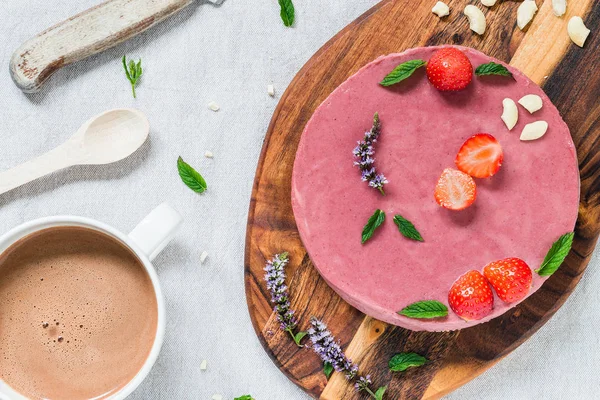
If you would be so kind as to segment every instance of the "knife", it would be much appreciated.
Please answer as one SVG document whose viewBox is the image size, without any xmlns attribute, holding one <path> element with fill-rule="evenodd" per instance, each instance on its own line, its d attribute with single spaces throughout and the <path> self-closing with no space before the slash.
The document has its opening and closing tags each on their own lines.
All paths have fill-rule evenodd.
<svg viewBox="0 0 600 400">
<path fill-rule="evenodd" d="M 26 42 L 14 52 L 10 62 L 10 74 L 16 85 L 25 93 L 36 93 L 53 73 L 63 67 L 110 48 L 140 33 L 191 4 L 194 0 L 108 0 L 68 19 L 44 31 Z M 208 0 L 218 5 L 222 0 Z"/>
</svg>

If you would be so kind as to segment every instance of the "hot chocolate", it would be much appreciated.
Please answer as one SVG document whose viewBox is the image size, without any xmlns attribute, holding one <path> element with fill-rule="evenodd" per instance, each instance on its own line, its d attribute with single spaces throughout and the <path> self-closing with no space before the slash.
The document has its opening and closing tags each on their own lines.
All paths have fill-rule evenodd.
<svg viewBox="0 0 600 400">
<path fill-rule="evenodd" d="M 149 355 L 157 332 L 158 308 L 155 292 L 150 278 L 142 264 L 131 250 L 112 237 L 91 229 L 76 227 L 57 227 L 40 231 L 23 238 L 0 255 L 0 378 L 15 390 L 32 399 L 103 399 L 120 390 L 138 373 Z"/>
</svg>

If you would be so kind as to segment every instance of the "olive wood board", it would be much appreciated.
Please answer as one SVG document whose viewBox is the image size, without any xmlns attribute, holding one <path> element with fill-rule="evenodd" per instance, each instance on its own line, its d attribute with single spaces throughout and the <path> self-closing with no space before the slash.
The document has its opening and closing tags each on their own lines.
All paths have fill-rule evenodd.
<svg viewBox="0 0 600 400">
<path fill-rule="evenodd" d="M 340 341 L 348 356 L 360 366 L 361 371 L 372 375 L 373 387 L 388 386 L 385 399 L 438 399 L 486 371 L 531 336 L 551 317 L 570 295 L 586 268 L 600 232 L 600 75 L 594 67 L 599 61 L 600 34 L 594 30 L 600 25 L 600 6 L 592 0 L 569 0 L 566 15 L 559 18 L 552 13 L 551 0 L 537 1 L 539 10 L 530 26 L 522 32 L 516 25 L 517 2 L 501 0 L 489 9 L 478 2 L 471 1 L 486 14 L 487 30 L 482 37 L 471 32 L 462 11 L 469 1 L 450 0 L 451 15 L 441 19 L 430 12 L 435 0 L 386 0 L 376 5 L 346 27 L 322 47 L 297 74 L 281 98 L 269 126 L 256 173 L 248 219 L 245 260 L 245 279 L 248 307 L 257 336 L 274 363 L 287 377 L 313 397 L 331 400 L 368 398 L 365 394 L 358 394 L 342 374 L 334 373 L 328 382 L 322 371 L 322 362 L 310 349 L 297 347 L 287 333 L 280 331 L 264 281 L 264 265 L 274 254 L 287 251 L 291 260 L 286 270 L 292 307 L 300 321 L 300 329 L 307 329 L 311 315 L 322 319 Z M 577 151 L 581 178 L 580 204 L 573 248 L 560 269 L 534 294 L 525 301 L 492 321 L 459 331 L 435 333 L 411 331 L 372 319 L 344 302 L 321 278 L 301 242 L 291 206 L 291 177 L 296 150 L 305 125 L 321 102 L 340 84 L 363 66 L 381 55 L 403 51 L 411 47 L 454 44 L 472 47 L 517 67 L 542 87 L 559 110 L 570 128 Z M 400 373 L 389 373 L 388 361 L 394 354 L 404 351 L 418 352 L 432 361 L 427 365 Z M 566 29 L 569 18 L 578 14 L 592 30 L 583 49 L 570 42 Z"/>
</svg>

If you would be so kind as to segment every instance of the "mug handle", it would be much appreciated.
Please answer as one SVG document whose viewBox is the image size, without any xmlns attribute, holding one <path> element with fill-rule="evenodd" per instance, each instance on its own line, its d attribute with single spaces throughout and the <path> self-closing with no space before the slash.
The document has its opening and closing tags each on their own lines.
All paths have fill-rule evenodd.
<svg viewBox="0 0 600 400">
<path fill-rule="evenodd" d="M 179 213 L 165 202 L 161 204 L 148 214 L 130 233 L 129 237 L 142 251 L 148 258 L 151 261 L 158 255 L 171 240 L 183 219 Z"/>
</svg>

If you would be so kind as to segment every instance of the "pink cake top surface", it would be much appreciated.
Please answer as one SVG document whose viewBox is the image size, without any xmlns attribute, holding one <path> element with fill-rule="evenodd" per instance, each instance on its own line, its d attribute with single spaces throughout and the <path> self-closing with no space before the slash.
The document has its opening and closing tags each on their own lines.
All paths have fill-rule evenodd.
<svg viewBox="0 0 600 400">
<path fill-rule="evenodd" d="M 466 90 L 452 93 L 438 91 L 427 80 L 424 67 L 417 70 L 413 76 L 394 86 L 386 88 L 378 84 L 396 65 L 412 59 L 428 60 L 439 47 L 426 47 L 381 57 L 367 65 L 337 88 L 318 108 L 306 126 L 297 151 L 292 180 L 292 205 L 301 239 L 320 274 L 342 298 L 363 312 L 377 319 L 413 330 L 442 331 L 469 327 L 501 315 L 518 303 L 506 304 L 495 296 L 493 313 L 481 320 L 465 322 L 450 310 L 447 317 L 429 320 L 407 318 L 396 313 L 411 303 L 423 300 L 437 300 L 448 305 L 448 291 L 456 279 L 470 269 L 481 270 L 487 263 L 509 257 L 523 258 L 533 270 L 538 268 L 552 244 L 563 234 L 573 230 L 577 218 L 579 197 L 579 174 L 575 148 L 568 128 L 555 107 L 541 89 L 521 72 L 507 65 L 515 78 L 495 76 L 475 77 Z M 477 199 L 472 206 L 462 211 L 452 211 L 439 207 L 433 196 L 436 183 L 445 167 L 455 168 L 454 160 L 459 149 L 466 139 L 479 132 L 493 134 L 503 147 L 504 159 L 500 172 L 489 179 L 476 179 Z M 379 113 L 382 126 L 380 138 L 375 145 L 375 166 L 389 179 L 384 196 L 360 180 L 360 170 L 353 165 L 352 150 L 370 128 L 375 111 Z M 519 122 L 510 132 L 501 119 L 503 98 L 511 98 L 516 102 L 526 94 L 538 94 L 543 100 L 543 108 L 532 115 L 519 105 Z M 519 141 L 520 132 L 526 124 L 538 120 L 549 122 L 548 132 L 539 140 L 528 142 Z M 402 236 L 393 222 L 396 213 L 412 221 L 423 237 L 425 242 L 410 241 Z M 361 230 L 377 208 L 386 212 L 386 220 L 367 243 L 361 244 Z M 459 47 L 467 55 L 474 67 L 492 61 L 501 62 L 473 49 Z M 545 279 L 534 273 L 531 294 L 541 287 Z"/>
</svg>

